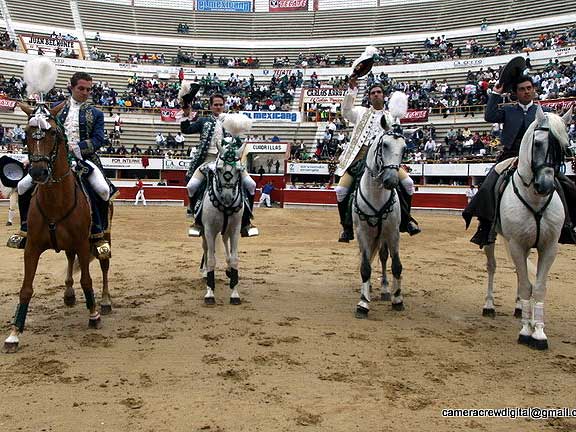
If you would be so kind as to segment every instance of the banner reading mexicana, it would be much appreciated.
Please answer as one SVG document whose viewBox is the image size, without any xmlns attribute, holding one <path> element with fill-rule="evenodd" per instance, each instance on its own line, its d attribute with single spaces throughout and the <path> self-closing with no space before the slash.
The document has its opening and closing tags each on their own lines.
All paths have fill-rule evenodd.
<svg viewBox="0 0 576 432">
<path fill-rule="evenodd" d="M 196 5 L 196 10 L 201 11 L 208 11 L 231 12 L 252 12 L 252 1 L 230 0 L 197 0 Z"/>
<path fill-rule="evenodd" d="M 271 111 L 240 111 L 241 114 L 243 114 L 252 119 L 256 122 L 280 122 L 301 123 L 301 116 L 300 112 Z"/>
</svg>

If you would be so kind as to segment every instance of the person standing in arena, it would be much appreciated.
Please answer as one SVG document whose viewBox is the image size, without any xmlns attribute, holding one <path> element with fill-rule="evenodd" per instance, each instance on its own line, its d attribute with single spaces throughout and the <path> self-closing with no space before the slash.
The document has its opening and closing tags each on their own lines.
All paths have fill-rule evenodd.
<svg viewBox="0 0 576 432">
<path fill-rule="evenodd" d="M 137 178 L 136 186 L 137 190 L 136 196 L 135 199 L 134 206 L 137 206 L 141 198 L 144 207 L 147 205 L 146 199 L 144 193 L 144 185 L 141 179 Z"/>
<path fill-rule="evenodd" d="M 372 137 L 382 130 L 380 122 L 384 112 L 384 87 L 380 84 L 373 84 L 368 89 L 368 95 L 371 107 L 355 107 L 354 102 L 358 93 L 357 79 L 353 74 L 349 80 L 349 90 L 342 103 L 342 115 L 348 121 L 355 124 L 350 143 L 340 157 L 336 173 L 341 178 L 335 189 L 341 224 L 343 229 L 338 242 L 348 242 L 354 239 L 353 227 L 350 215 L 350 200 L 353 184 L 359 173 L 356 173 L 357 167 L 364 159 L 370 146 Z M 414 182 L 403 169 L 399 169 L 399 176 L 400 180 L 399 191 L 402 220 L 400 226 L 401 232 L 407 232 L 411 235 L 419 234 L 420 230 L 416 222 L 410 215 L 411 202 L 414 189 Z"/>
<path fill-rule="evenodd" d="M 224 115 L 225 97 L 217 92 L 209 97 L 209 104 L 211 115 L 194 120 L 190 118 L 191 110 L 189 106 L 184 106 L 182 112 L 183 116 L 180 120 L 180 127 L 183 134 L 200 133 L 200 141 L 194 157 L 191 162 L 187 175 L 189 179 L 187 186 L 189 199 L 188 216 L 194 219 L 194 210 L 197 202 L 201 197 L 199 191 L 203 190 L 202 186 L 206 178 L 199 168 L 205 163 L 216 160 L 218 152 L 216 141 L 227 135 L 222 126 Z M 256 182 L 244 171 L 242 175 L 242 183 L 247 195 L 249 209 L 245 209 L 242 220 L 241 237 L 250 237 L 258 235 L 258 229 L 250 223 L 254 202 L 254 196 L 256 189 Z M 189 231 L 191 236 L 199 236 L 203 227 L 195 220 Z M 245 155 L 242 156 L 242 163 L 244 163 Z"/>
</svg>

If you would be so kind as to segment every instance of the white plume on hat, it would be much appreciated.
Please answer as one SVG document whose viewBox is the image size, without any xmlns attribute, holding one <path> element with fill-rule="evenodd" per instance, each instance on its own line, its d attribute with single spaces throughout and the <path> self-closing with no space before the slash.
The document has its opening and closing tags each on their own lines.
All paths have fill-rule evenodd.
<svg viewBox="0 0 576 432">
<path fill-rule="evenodd" d="M 181 83 L 181 87 L 179 92 L 178 95 L 178 99 L 181 106 L 183 103 L 183 97 L 189 93 L 190 91 L 191 85 L 191 81 L 185 80 L 184 79 Z"/>
<path fill-rule="evenodd" d="M 250 118 L 243 114 L 225 114 L 223 122 L 223 128 L 233 136 L 238 136 L 247 133 L 251 129 L 253 121 Z"/>
<path fill-rule="evenodd" d="M 394 119 L 396 121 L 406 116 L 408 109 L 408 96 L 403 92 L 399 91 L 395 91 L 391 96 L 388 103 L 388 110 L 391 115 Z"/>
<path fill-rule="evenodd" d="M 23 71 L 23 78 L 27 85 L 27 93 L 30 96 L 36 93 L 46 93 L 53 89 L 58 76 L 58 72 L 56 67 L 52 61 L 46 57 L 40 56 L 28 61 L 25 65 Z"/>
<path fill-rule="evenodd" d="M 379 54 L 379 49 L 373 46 L 367 46 L 362 54 L 354 61 L 352 65 L 352 69 L 354 69 L 360 62 L 371 58 L 375 55 Z"/>
</svg>

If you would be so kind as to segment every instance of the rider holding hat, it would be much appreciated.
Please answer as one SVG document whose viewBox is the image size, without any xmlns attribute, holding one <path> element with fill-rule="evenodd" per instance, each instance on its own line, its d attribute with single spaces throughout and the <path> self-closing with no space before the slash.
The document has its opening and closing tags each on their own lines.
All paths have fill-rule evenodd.
<svg viewBox="0 0 576 432">
<path fill-rule="evenodd" d="M 490 172 L 476 194 L 462 214 L 468 226 L 473 216 L 477 216 L 479 220 L 478 230 L 470 241 L 482 247 L 495 241 L 495 237 L 492 227 L 496 212 L 496 186 L 501 174 L 508 168 L 512 166 L 518 155 L 523 136 L 530 124 L 535 121 L 537 108 L 534 102 L 536 95 L 533 79 L 529 75 L 524 75 L 525 63 L 522 57 L 517 57 L 510 61 L 503 71 L 499 83 L 495 85 L 486 105 L 484 119 L 490 123 L 502 123 L 501 143 L 504 149 L 497 159 L 497 163 Z M 564 225 L 559 242 L 563 243 L 574 244 L 576 239 L 571 221 L 576 217 L 576 208 L 573 204 L 576 196 L 576 189 L 573 182 L 564 175 L 560 173 L 558 177 L 559 184 L 556 188 L 563 202 L 566 213 Z M 511 104 L 503 104 L 503 95 L 505 91 L 510 91 L 517 101 Z M 550 111 L 544 107 L 544 111 Z"/>
</svg>

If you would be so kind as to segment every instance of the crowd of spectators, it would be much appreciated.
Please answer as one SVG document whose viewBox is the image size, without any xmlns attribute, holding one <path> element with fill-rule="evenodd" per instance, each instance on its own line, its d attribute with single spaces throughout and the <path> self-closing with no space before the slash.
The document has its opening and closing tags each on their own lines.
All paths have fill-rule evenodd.
<svg viewBox="0 0 576 432">
<path fill-rule="evenodd" d="M 4 50 L 15 51 L 16 49 L 16 42 L 10 38 L 10 37 L 7 31 L 6 31 L 0 35 L 0 50 Z"/>
</svg>

